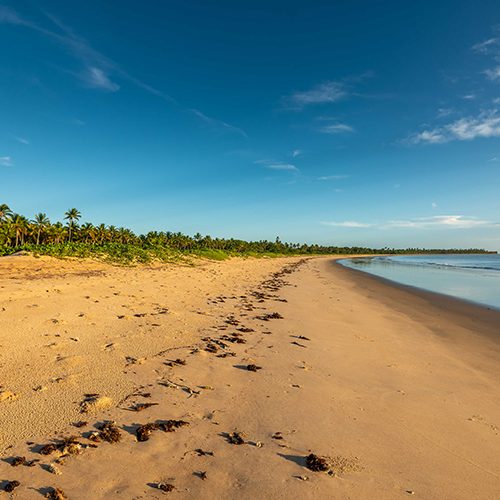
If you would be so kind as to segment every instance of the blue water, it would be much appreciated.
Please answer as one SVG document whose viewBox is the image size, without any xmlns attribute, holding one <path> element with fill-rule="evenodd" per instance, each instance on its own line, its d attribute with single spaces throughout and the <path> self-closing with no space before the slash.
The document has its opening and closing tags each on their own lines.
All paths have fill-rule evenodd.
<svg viewBox="0 0 500 500">
<path fill-rule="evenodd" d="M 347 267 L 363 271 L 400 283 L 456 297 L 500 309 L 500 254 L 475 254 L 471 255 L 459 254 L 447 255 L 385 256 L 379 257 L 346 259 L 339 262 Z"/>
</svg>

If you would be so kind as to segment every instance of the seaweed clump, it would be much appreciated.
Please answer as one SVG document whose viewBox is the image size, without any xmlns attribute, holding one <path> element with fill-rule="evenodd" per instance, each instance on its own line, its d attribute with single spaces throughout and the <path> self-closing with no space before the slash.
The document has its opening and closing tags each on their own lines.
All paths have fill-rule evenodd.
<svg viewBox="0 0 500 500">
<path fill-rule="evenodd" d="M 261 369 L 263 368 L 259 366 L 254 364 L 250 364 L 246 367 L 248 371 L 256 372 Z"/>
<path fill-rule="evenodd" d="M 329 460 L 325 457 L 321 457 L 312 453 L 306 457 L 306 465 L 309 470 L 316 472 L 324 472 L 330 470 L 330 465 Z"/>
<path fill-rule="evenodd" d="M 114 421 L 108 421 L 98 427 L 100 431 L 98 435 L 100 439 L 113 444 L 120 442 L 121 438 L 121 433 L 119 429 Z"/>
<path fill-rule="evenodd" d="M 141 442 L 148 441 L 153 431 L 160 430 L 167 432 L 175 432 L 179 428 L 190 424 L 186 421 L 180 420 L 174 420 L 170 419 L 165 421 L 149 423 L 142 425 L 137 428 L 136 433 L 137 440 Z"/>
<path fill-rule="evenodd" d="M 235 432 L 237 431 L 231 433 L 227 436 L 227 440 L 230 444 L 239 445 L 246 443 L 241 432 Z"/>
<path fill-rule="evenodd" d="M 13 492 L 16 488 L 20 486 L 20 482 L 16 480 L 12 481 L 8 481 L 4 487 L 4 491 L 9 492 Z"/>
<path fill-rule="evenodd" d="M 64 500 L 68 499 L 64 492 L 59 488 L 55 487 L 50 489 L 50 491 L 46 493 L 45 497 L 50 500 Z"/>
</svg>

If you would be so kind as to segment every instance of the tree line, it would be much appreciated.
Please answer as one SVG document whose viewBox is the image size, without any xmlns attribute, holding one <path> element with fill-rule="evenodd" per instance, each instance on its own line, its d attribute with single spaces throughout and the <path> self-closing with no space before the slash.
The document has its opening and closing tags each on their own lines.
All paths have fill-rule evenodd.
<svg viewBox="0 0 500 500">
<path fill-rule="evenodd" d="M 138 247 L 144 249 L 161 248 L 184 252 L 194 252 L 202 250 L 211 250 L 231 253 L 284 254 L 369 254 L 442 253 L 485 253 L 483 249 L 435 249 L 409 248 L 405 249 L 353 247 L 290 243 L 283 242 L 278 238 L 274 241 L 246 241 L 237 239 L 213 238 L 209 235 L 203 236 L 197 232 L 193 237 L 177 232 L 152 231 L 145 234 L 136 235 L 131 229 L 102 224 L 97 225 L 87 222 L 80 224 L 81 212 L 75 208 L 68 209 L 64 214 L 63 221 L 51 222 L 45 213 L 38 213 L 31 219 L 12 211 L 7 204 L 0 204 L 0 246 L 3 250 L 3 254 L 21 250 L 43 249 L 52 246 L 64 246 L 68 248 L 74 248 L 83 246 L 91 248 L 104 248 L 113 245 L 121 245 Z"/>
</svg>

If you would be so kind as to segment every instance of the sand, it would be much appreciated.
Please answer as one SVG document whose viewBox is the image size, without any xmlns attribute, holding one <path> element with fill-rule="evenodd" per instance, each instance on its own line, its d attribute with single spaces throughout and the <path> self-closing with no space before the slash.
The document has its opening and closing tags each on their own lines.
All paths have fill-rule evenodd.
<svg viewBox="0 0 500 500">
<path fill-rule="evenodd" d="M 236 498 L 414 498 L 490 499 L 500 497 L 500 341 L 500 313 L 402 287 L 397 287 L 334 264 L 331 258 L 238 259 L 222 262 L 200 262 L 195 266 L 114 267 L 100 263 L 20 256 L 0 259 L 0 489 L 14 479 L 21 483 L 14 491 L 18 498 L 41 498 L 53 487 L 60 487 L 69 498 Z M 120 442 L 94 441 L 104 421 L 116 421 Z M 330 457 L 330 472 L 313 472 L 305 466 L 309 453 Z M 30 467 L 9 465 L 15 456 L 41 460 Z M 137 441 L 138 427 L 153 423 L 148 441 Z M 41 446 L 54 441 L 60 449 L 48 455 L 40 454 Z M 76 435 L 78 444 L 60 445 L 60 438 Z M 188 422 L 178 428 L 170 420 Z M 230 444 L 240 435 L 244 444 Z M 249 372 L 248 364 L 261 369 Z"/>
</svg>

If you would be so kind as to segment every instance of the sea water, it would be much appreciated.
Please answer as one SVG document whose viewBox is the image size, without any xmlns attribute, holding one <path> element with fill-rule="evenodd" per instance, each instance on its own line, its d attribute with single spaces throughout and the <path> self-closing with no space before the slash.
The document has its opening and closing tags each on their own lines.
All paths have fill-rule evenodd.
<svg viewBox="0 0 500 500">
<path fill-rule="evenodd" d="M 344 259 L 340 261 L 342 265 L 382 277 L 400 283 L 456 297 L 500 309 L 500 254 L 454 254 L 432 255 L 427 255 L 390 256 Z"/>
</svg>

